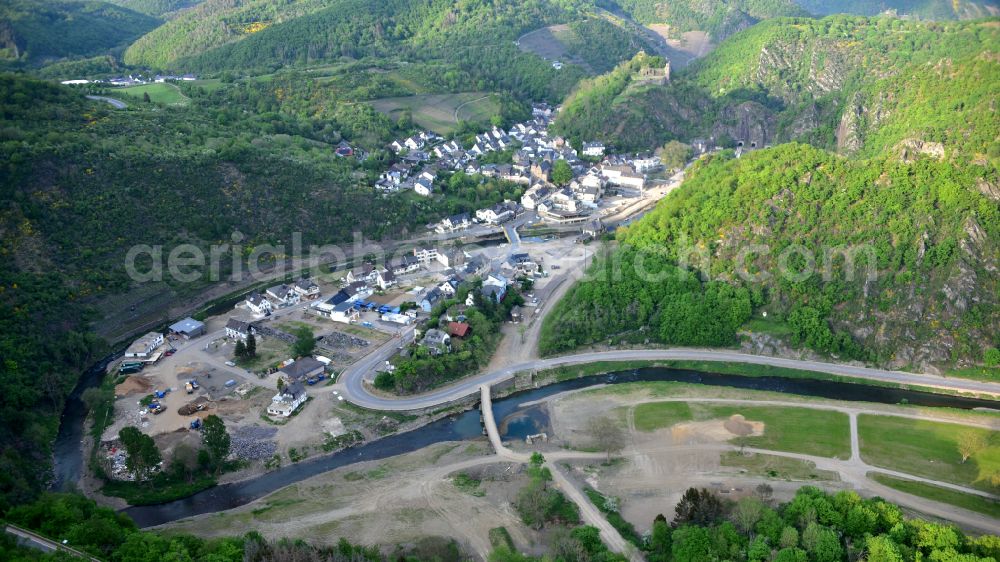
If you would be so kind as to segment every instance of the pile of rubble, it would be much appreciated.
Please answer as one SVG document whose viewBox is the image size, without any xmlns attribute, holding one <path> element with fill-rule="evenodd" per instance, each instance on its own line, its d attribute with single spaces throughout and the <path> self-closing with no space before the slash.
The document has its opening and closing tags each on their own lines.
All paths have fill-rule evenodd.
<svg viewBox="0 0 1000 562">
<path fill-rule="evenodd" d="M 255 425 L 237 427 L 231 434 L 231 454 L 237 458 L 248 460 L 262 460 L 272 457 L 275 453 L 277 448 L 276 443 L 271 439 L 277 434 L 277 429 Z"/>
<path fill-rule="evenodd" d="M 335 348 L 340 347 L 366 347 L 370 345 L 369 340 L 340 332 L 334 331 L 329 334 L 322 337 L 318 340 L 317 344 Z"/>
<path fill-rule="evenodd" d="M 261 336 L 266 337 L 273 338 L 289 344 L 294 344 L 297 338 L 293 335 L 278 329 L 267 326 L 256 326 L 257 333 Z"/>
</svg>

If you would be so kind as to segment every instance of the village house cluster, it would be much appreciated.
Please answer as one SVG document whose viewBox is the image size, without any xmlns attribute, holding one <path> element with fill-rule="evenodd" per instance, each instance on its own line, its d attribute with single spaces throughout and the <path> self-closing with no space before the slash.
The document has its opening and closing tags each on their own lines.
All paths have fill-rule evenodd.
<svg viewBox="0 0 1000 562">
<path fill-rule="evenodd" d="M 514 218 L 522 211 L 536 212 L 544 220 L 557 223 L 586 223 L 598 208 L 602 199 L 611 194 L 626 198 L 642 196 L 647 186 L 647 175 L 662 169 L 659 158 L 651 153 L 630 155 L 610 154 L 601 142 L 584 142 L 579 153 L 562 137 L 550 135 L 548 129 L 554 115 L 553 109 L 545 104 L 533 104 L 531 119 L 513 125 L 506 131 L 496 127 L 475 136 L 471 147 L 465 148 L 455 140 L 446 140 L 431 132 L 424 132 L 393 142 L 389 147 L 401 158 L 381 175 L 375 187 L 386 193 L 409 189 L 422 196 L 432 196 L 439 190 L 435 185 L 439 171 L 462 172 L 519 184 L 526 188 L 519 202 L 506 201 L 494 207 L 479 209 L 473 214 L 459 214 L 447 217 L 431 227 L 438 233 L 445 234 L 466 229 L 476 224 L 499 225 Z M 557 161 L 565 161 L 572 171 L 572 180 L 562 185 L 554 184 L 552 174 Z M 498 164 L 480 162 L 482 156 L 493 152 L 515 149 L 510 163 Z"/>
</svg>

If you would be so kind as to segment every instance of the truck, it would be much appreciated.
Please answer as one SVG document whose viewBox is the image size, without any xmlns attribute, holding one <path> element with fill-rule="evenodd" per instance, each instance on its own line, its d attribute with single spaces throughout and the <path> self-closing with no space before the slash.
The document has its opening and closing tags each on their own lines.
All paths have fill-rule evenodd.
<svg viewBox="0 0 1000 562">
<path fill-rule="evenodd" d="M 194 390 L 194 388 L 193 384 L 189 381 L 190 382 L 185 383 L 185 390 L 187 394 L 193 394 Z"/>
</svg>

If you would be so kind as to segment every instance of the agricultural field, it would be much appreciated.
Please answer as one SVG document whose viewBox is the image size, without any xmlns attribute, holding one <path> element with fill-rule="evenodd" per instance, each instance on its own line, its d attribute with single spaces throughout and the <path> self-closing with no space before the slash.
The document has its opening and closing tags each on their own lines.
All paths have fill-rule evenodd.
<svg viewBox="0 0 1000 562">
<path fill-rule="evenodd" d="M 455 94 L 420 95 L 377 99 L 371 102 L 374 108 L 394 119 L 399 117 L 406 111 L 410 111 L 414 122 L 422 127 L 443 135 L 450 133 L 457 128 L 459 121 L 483 122 L 499 112 L 499 104 L 489 92 L 466 92 Z"/>
<path fill-rule="evenodd" d="M 178 106 L 190 104 L 190 99 L 182 93 L 176 85 L 168 83 L 155 83 L 129 87 L 119 90 L 123 95 L 133 98 L 142 99 L 144 94 L 148 93 L 151 102 L 167 105 L 173 105 Z"/>
<path fill-rule="evenodd" d="M 1000 432 L 947 423 L 910 419 L 890 416 L 860 415 L 858 421 L 861 457 L 864 461 L 874 466 L 897 470 L 915 475 L 991 491 L 989 479 L 1000 471 Z M 976 443 L 967 459 L 963 461 L 959 443 L 966 440 Z"/>
</svg>

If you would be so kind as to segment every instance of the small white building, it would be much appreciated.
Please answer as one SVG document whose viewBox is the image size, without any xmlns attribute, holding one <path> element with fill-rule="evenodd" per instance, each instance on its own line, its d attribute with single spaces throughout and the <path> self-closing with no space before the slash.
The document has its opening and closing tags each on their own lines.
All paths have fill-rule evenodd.
<svg viewBox="0 0 1000 562">
<path fill-rule="evenodd" d="M 354 302 L 350 301 L 346 301 L 336 305 L 330 313 L 331 319 L 336 322 L 344 323 L 348 324 L 356 322 L 360 319 L 360 313 Z"/>
<path fill-rule="evenodd" d="M 279 417 L 290 417 L 308 398 L 305 388 L 300 382 L 293 382 L 286 386 L 272 398 L 272 402 L 267 408 L 268 415 Z"/>
</svg>

